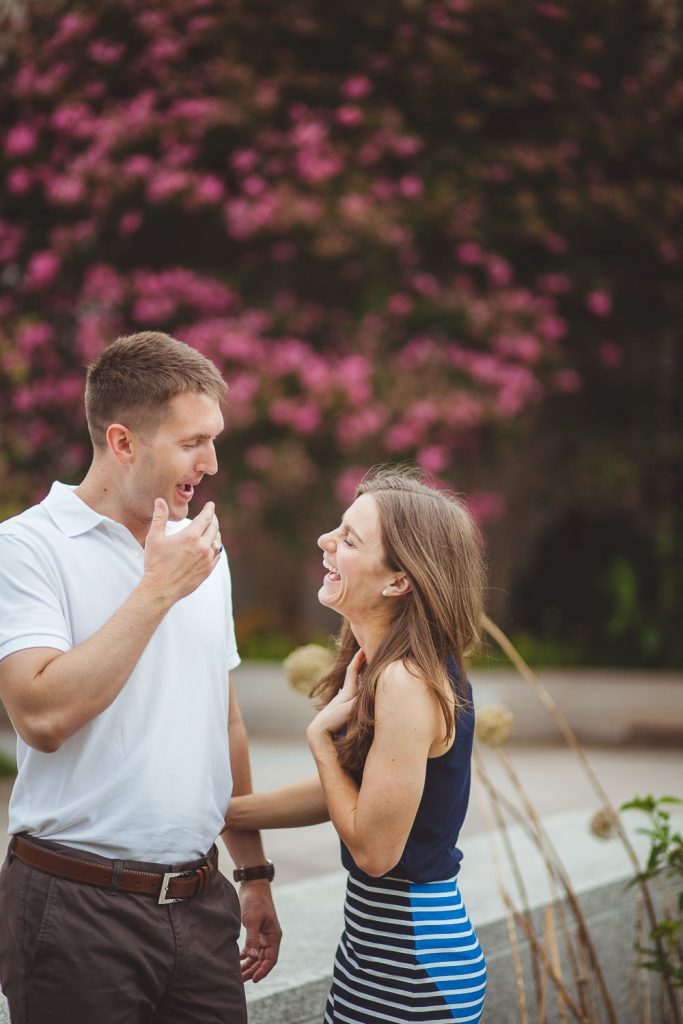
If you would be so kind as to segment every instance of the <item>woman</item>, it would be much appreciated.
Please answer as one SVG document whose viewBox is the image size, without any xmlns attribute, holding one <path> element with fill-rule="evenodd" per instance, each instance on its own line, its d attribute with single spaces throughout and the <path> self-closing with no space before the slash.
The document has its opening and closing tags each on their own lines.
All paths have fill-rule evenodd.
<svg viewBox="0 0 683 1024">
<path fill-rule="evenodd" d="M 370 1022 L 480 1022 L 486 982 L 486 963 L 463 904 L 456 879 L 462 855 L 455 845 L 465 814 L 469 793 L 474 716 L 464 657 L 478 636 L 484 578 L 478 535 L 469 515 L 458 499 L 397 471 L 379 470 L 366 476 L 339 527 L 318 539 L 327 573 L 319 593 L 320 601 L 344 618 L 336 666 L 316 688 L 322 707 L 306 732 L 319 776 L 276 792 L 236 798 L 230 805 L 228 825 L 239 828 L 297 826 L 331 819 L 341 839 L 343 864 L 349 872 L 344 929 L 335 960 L 333 981 L 325 1012 L 326 1024 L 366 1024 Z"/>
</svg>

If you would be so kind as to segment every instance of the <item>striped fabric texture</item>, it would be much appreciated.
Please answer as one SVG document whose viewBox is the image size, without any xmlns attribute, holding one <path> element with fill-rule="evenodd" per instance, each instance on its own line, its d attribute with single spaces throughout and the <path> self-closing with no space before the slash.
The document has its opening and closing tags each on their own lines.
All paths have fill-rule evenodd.
<svg viewBox="0 0 683 1024">
<path fill-rule="evenodd" d="M 378 1024 L 382 1022 L 422 1024 L 479 1024 L 482 1015 L 486 983 L 486 963 L 475 932 L 470 922 L 455 879 L 417 884 L 398 878 L 386 877 L 366 882 L 349 876 L 345 906 L 345 928 L 336 954 L 332 985 L 325 1012 L 325 1024 Z"/>
</svg>

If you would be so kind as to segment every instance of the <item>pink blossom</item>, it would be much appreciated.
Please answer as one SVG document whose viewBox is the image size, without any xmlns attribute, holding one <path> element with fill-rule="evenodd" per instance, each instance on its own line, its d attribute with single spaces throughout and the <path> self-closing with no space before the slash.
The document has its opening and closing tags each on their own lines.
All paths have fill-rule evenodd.
<svg viewBox="0 0 683 1024">
<path fill-rule="evenodd" d="M 236 489 L 236 493 L 238 505 L 246 509 L 257 510 L 263 505 L 264 497 L 264 492 L 262 487 L 258 482 L 246 480 L 239 483 Z"/>
<path fill-rule="evenodd" d="M 591 91 L 599 90 L 602 86 L 602 81 L 598 76 L 591 72 L 582 72 L 577 77 L 577 82 L 585 88 Z"/>
<path fill-rule="evenodd" d="M 62 205 L 72 205 L 81 201 L 84 195 L 84 184 L 82 180 L 77 178 L 65 176 L 59 176 L 54 178 L 48 183 L 46 191 L 50 199 L 57 204 Z"/>
<path fill-rule="evenodd" d="M 99 39 L 93 41 L 88 48 L 88 54 L 92 60 L 98 63 L 108 65 L 112 64 L 119 60 L 124 52 L 124 46 L 121 44 L 113 43 L 103 39 Z"/>
<path fill-rule="evenodd" d="M 553 294 L 564 294 L 570 291 L 572 286 L 569 277 L 564 273 L 550 273 L 538 277 L 538 285 L 541 290 Z"/>
<path fill-rule="evenodd" d="M 254 96 L 254 101 L 257 108 L 263 110 L 268 110 L 275 106 L 278 99 L 280 90 L 279 85 L 276 81 L 268 80 L 262 80 L 257 85 Z"/>
<path fill-rule="evenodd" d="M 335 116 L 335 120 L 341 125 L 345 127 L 355 127 L 362 123 L 364 119 L 363 113 L 357 106 L 346 104 L 336 109 Z"/>
<path fill-rule="evenodd" d="M 156 203 L 162 202 L 176 195 L 187 187 L 189 179 L 185 172 L 178 170 L 163 170 L 157 170 L 154 177 L 148 182 L 147 193 L 149 200 Z"/>
<path fill-rule="evenodd" d="M 92 111 L 87 105 L 81 102 L 71 102 L 57 108 L 51 115 L 51 124 L 54 129 L 59 132 L 71 132 L 76 128 L 86 122 L 92 121 Z"/>
<path fill-rule="evenodd" d="M 617 345 L 611 342 L 604 342 L 599 346 L 598 351 L 601 362 L 607 369 L 615 369 L 620 366 L 623 360 L 623 350 Z"/>
<path fill-rule="evenodd" d="M 529 363 L 535 362 L 540 356 L 542 352 L 542 347 L 537 338 L 530 334 L 526 334 L 511 337 L 503 336 L 496 341 L 495 346 L 497 351 L 502 355 L 511 356 Z"/>
<path fill-rule="evenodd" d="M 486 491 L 477 491 L 471 493 L 468 497 L 467 503 L 470 511 L 477 521 L 495 520 L 499 519 L 505 514 L 506 508 L 505 497 L 501 494 L 496 492 Z"/>
<path fill-rule="evenodd" d="M 434 275 L 426 273 L 417 273 L 411 279 L 410 283 L 415 292 L 426 297 L 434 299 L 438 297 L 442 288 Z"/>
<path fill-rule="evenodd" d="M 577 372 L 571 369 L 567 369 L 556 373 L 554 378 L 556 387 L 558 391 L 569 393 L 575 393 L 581 390 L 582 384 L 581 378 Z"/>
<path fill-rule="evenodd" d="M 286 263 L 291 261 L 297 254 L 297 247 L 293 242 L 283 241 L 274 244 L 271 248 L 270 252 L 274 261 L 280 263 Z"/>
<path fill-rule="evenodd" d="M 550 315 L 542 318 L 538 325 L 538 332 L 545 338 L 550 341 L 558 340 L 566 336 L 568 330 L 566 321 L 561 317 L 557 315 Z"/>
<path fill-rule="evenodd" d="M 199 178 L 196 184 L 194 192 L 194 197 L 198 202 L 210 204 L 220 202 L 224 199 L 225 191 L 223 184 L 219 178 L 214 175 L 204 175 Z"/>
<path fill-rule="evenodd" d="M 14 261 L 17 255 L 25 234 L 25 228 L 0 220 L 0 262 L 5 263 L 9 263 Z"/>
<path fill-rule="evenodd" d="M 447 448 L 442 445 L 433 445 L 422 449 L 417 454 L 417 460 L 424 469 L 431 473 L 439 473 L 443 471 L 449 463 L 449 454 Z"/>
<path fill-rule="evenodd" d="M 54 252 L 47 250 L 41 250 L 33 254 L 29 263 L 24 281 L 25 290 L 39 290 L 51 283 L 55 277 L 60 267 L 59 259 Z"/>
<path fill-rule="evenodd" d="M 121 303 L 124 296 L 126 287 L 125 280 L 113 267 L 105 264 L 95 264 L 89 268 L 86 274 L 81 294 L 82 298 L 88 302 L 95 302 L 106 307 L 116 307 Z"/>
<path fill-rule="evenodd" d="M 421 179 L 414 175 L 405 175 L 399 181 L 399 189 L 401 193 L 405 198 L 412 199 L 420 198 L 424 193 L 424 184 Z"/>
<path fill-rule="evenodd" d="M 551 19 L 562 20 L 566 19 L 567 15 L 566 11 L 555 4 L 549 3 L 538 3 L 536 6 L 536 10 L 541 14 Z"/>
<path fill-rule="evenodd" d="M 484 413 L 482 402 L 466 391 L 453 390 L 449 395 L 447 403 L 444 405 L 443 414 L 445 422 L 451 426 L 458 428 L 471 428 L 481 425 Z"/>
<path fill-rule="evenodd" d="M 118 228 L 119 234 L 126 236 L 135 233 L 142 223 L 142 213 L 137 210 L 131 210 L 122 215 L 119 221 Z"/>
<path fill-rule="evenodd" d="M 154 166 L 153 160 L 148 156 L 140 154 L 135 154 L 126 160 L 122 167 L 123 172 L 126 176 L 133 177 L 148 177 Z"/>
<path fill-rule="evenodd" d="M 242 188 L 246 195 L 252 198 L 262 195 L 267 188 L 267 183 L 265 179 L 259 175 L 254 174 L 250 174 L 243 179 Z"/>
<path fill-rule="evenodd" d="M 230 383 L 229 398 L 231 405 L 247 406 L 251 406 L 258 393 L 259 387 L 259 379 L 251 373 L 242 372 L 233 374 L 230 379 Z"/>
<path fill-rule="evenodd" d="M 380 179 L 372 183 L 372 191 L 376 198 L 383 202 L 390 200 L 395 195 L 395 187 L 393 183 L 387 179 Z"/>
<path fill-rule="evenodd" d="M 298 110 L 295 120 L 295 126 L 291 134 L 292 140 L 296 146 L 303 148 L 306 147 L 312 148 L 319 147 L 325 143 L 327 139 L 328 133 L 326 125 L 319 120 L 313 119 L 307 110 L 302 116 L 298 116 Z"/>
<path fill-rule="evenodd" d="M 339 444 L 343 449 L 348 450 L 353 448 L 360 442 L 370 437 L 374 437 L 386 422 L 389 414 L 384 406 L 374 405 L 355 411 L 352 415 L 339 417 L 336 424 L 336 432 Z"/>
<path fill-rule="evenodd" d="M 146 54 L 147 61 L 151 65 L 158 64 L 162 65 L 180 58 L 185 52 L 185 47 L 184 42 L 177 38 L 167 37 L 155 39 L 149 47 Z"/>
<path fill-rule="evenodd" d="M 391 148 L 395 155 L 403 157 L 410 157 L 415 155 L 422 150 L 423 144 L 421 140 L 413 136 L 397 136 L 391 138 L 390 143 Z"/>
<path fill-rule="evenodd" d="M 325 181 L 339 174 L 343 166 L 342 162 L 332 151 L 322 152 L 301 151 L 296 155 L 295 162 L 297 171 L 305 181 L 312 183 Z"/>
<path fill-rule="evenodd" d="M 34 128 L 24 124 L 17 124 L 8 131 L 5 139 L 4 148 L 7 155 L 14 156 L 24 156 L 33 151 L 36 145 L 38 137 L 37 133 Z"/>
<path fill-rule="evenodd" d="M 23 195 L 31 188 L 33 181 L 31 173 L 24 167 L 15 167 L 8 172 L 7 179 L 7 187 L 9 192 L 15 195 Z"/>
<path fill-rule="evenodd" d="M 332 384 L 337 382 L 332 377 L 332 370 L 327 359 L 320 356 L 316 356 L 311 353 L 307 360 L 299 370 L 299 377 L 306 389 L 314 394 L 329 394 Z"/>
<path fill-rule="evenodd" d="M 270 406 L 269 413 L 271 421 L 276 424 L 291 427 L 294 431 L 305 435 L 314 433 L 319 427 L 321 422 L 321 417 L 319 409 L 314 403 L 297 401 L 285 398 L 275 400 Z"/>
<path fill-rule="evenodd" d="M 599 317 L 607 317 L 612 311 L 613 305 L 611 295 L 606 291 L 601 289 L 589 293 L 586 299 L 586 306 L 590 312 Z"/>
<path fill-rule="evenodd" d="M 36 349 L 48 344 L 54 340 L 55 334 L 54 328 L 49 324 L 43 321 L 38 321 L 23 327 L 19 332 L 17 339 L 17 343 L 18 347 L 24 354 L 28 355 Z"/>
<path fill-rule="evenodd" d="M 508 262 L 502 258 L 497 256 L 491 256 L 486 259 L 486 268 L 490 281 L 494 284 L 500 287 L 504 287 L 512 282 L 513 276 L 512 269 Z"/>
<path fill-rule="evenodd" d="M 363 165 L 368 166 L 377 162 L 381 155 L 380 147 L 375 142 L 371 142 L 363 145 L 358 152 L 358 161 Z"/>
<path fill-rule="evenodd" d="M 467 242 L 459 244 L 456 251 L 458 259 L 463 263 L 467 265 L 479 265 L 482 261 L 483 253 L 480 245 L 474 242 Z"/>
<path fill-rule="evenodd" d="M 386 433 L 384 439 L 384 445 L 387 451 L 391 453 L 396 452 L 404 452 L 417 446 L 421 441 L 423 430 L 422 426 L 417 424 L 404 421 L 400 421 L 389 429 Z"/>
<path fill-rule="evenodd" d="M 259 157 L 256 151 L 252 149 L 235 150 L 230 159 L 230 163 L 234 170 L 242 173 L 249 172 L 255 165 L 258 161 Z"/>
<path fill-rule="evenodd" d="M 340 91 L 345 98 L 351 100 L 357 100 L 365 98 L 372 91 L 372 84 L 366 76 L 362 75 L 356 75 L 347 79 L 343 84 Z"/>
<path fill-rule="evenodd" d="M 139 323 L 146 323 L 151 324 L 164 322 L 172 316 L 176 308 L 176 304 L 170 296 L 155 295 L 157 296 L 139 297 L 133 307 L 132 314 L 134 319 Z"/>
<path fill-rule="evenodd" d="M 59 23 L 58 29 L 51 41 L 53 45 L 61 45 L 76 36 L 84 34 L 91 28 L 93 19 L 91 17 L 79 12 L 69 12 L 62 17 Z"/>
<path fill-rule="evenodd" d="M 274 453 L 272 448 L 265 445 L 253 445 L 245 452 L 245 461 L 248 467 L 258 472 L 265 472 L 272 467 L 274 460 Z"/>
<path fill-rule="evenodd" d="M 413 301 L 406 293 L 398 292 L 391 296 L 388 302 L 388 308 L 390 313 L 395 316 L 400 317 L 408 315 L 413 310 Z"/>
<path fill-rule="evenodd" d="M 560 254 L 566 252 L 568 246 L 565 238 L 558 234 L 550 232 L 544 239 L 544 244 L 549 251 Z"/>
<path fill-rule="evenodd" d="M 351 504 L 355 497 L 358 485 L 365 474 L 366 470 L 359 466 L 349 466 L 340 474 L 335 483 L 335 494 L 338 500 L 346 505 Z"/>
<path fill-rule="evenodd" d="M 101 352 L 106 341 L 115 336 L 116 332 L 112 331 L 110 336 L 107 329 L 107 325 L 99 313 L 93 312 L 87 312 L 81 316 L 78 323 L 76 335 L 78 347 L 83 357 L 87 361 L 94 360 Z"/>
</svg>

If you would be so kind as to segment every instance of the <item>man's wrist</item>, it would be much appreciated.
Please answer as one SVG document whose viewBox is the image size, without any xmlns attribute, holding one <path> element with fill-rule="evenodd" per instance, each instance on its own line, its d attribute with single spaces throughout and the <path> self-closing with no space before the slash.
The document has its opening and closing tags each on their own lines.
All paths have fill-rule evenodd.
<svg viewBox="0 0 683 1024">
<path fill-rule="evenodd" d="M 237 867 L 233 872 L 233 878 L 235 882 L 244 883 L 256 881 L 264 881 L 271 882 L 275 874 L 275 869 L 272 861 L 268 860 L 258 865 Z"/>
</svg>

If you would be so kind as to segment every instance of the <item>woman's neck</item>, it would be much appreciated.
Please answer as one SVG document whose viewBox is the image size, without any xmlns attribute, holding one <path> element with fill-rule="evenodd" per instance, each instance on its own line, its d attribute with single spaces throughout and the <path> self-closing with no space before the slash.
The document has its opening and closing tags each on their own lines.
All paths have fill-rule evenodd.
<svg viewBox="0 0 683 1024">
<path fill-rule="evenodd" d="M 361 626 L 349 621 L 350 628 L 359 646 L 364 652 L 368 663 L 372 660 L 379 649 L 385 638 L 387 633 L 387 623 L 364 622 Z"/>
</svg>

